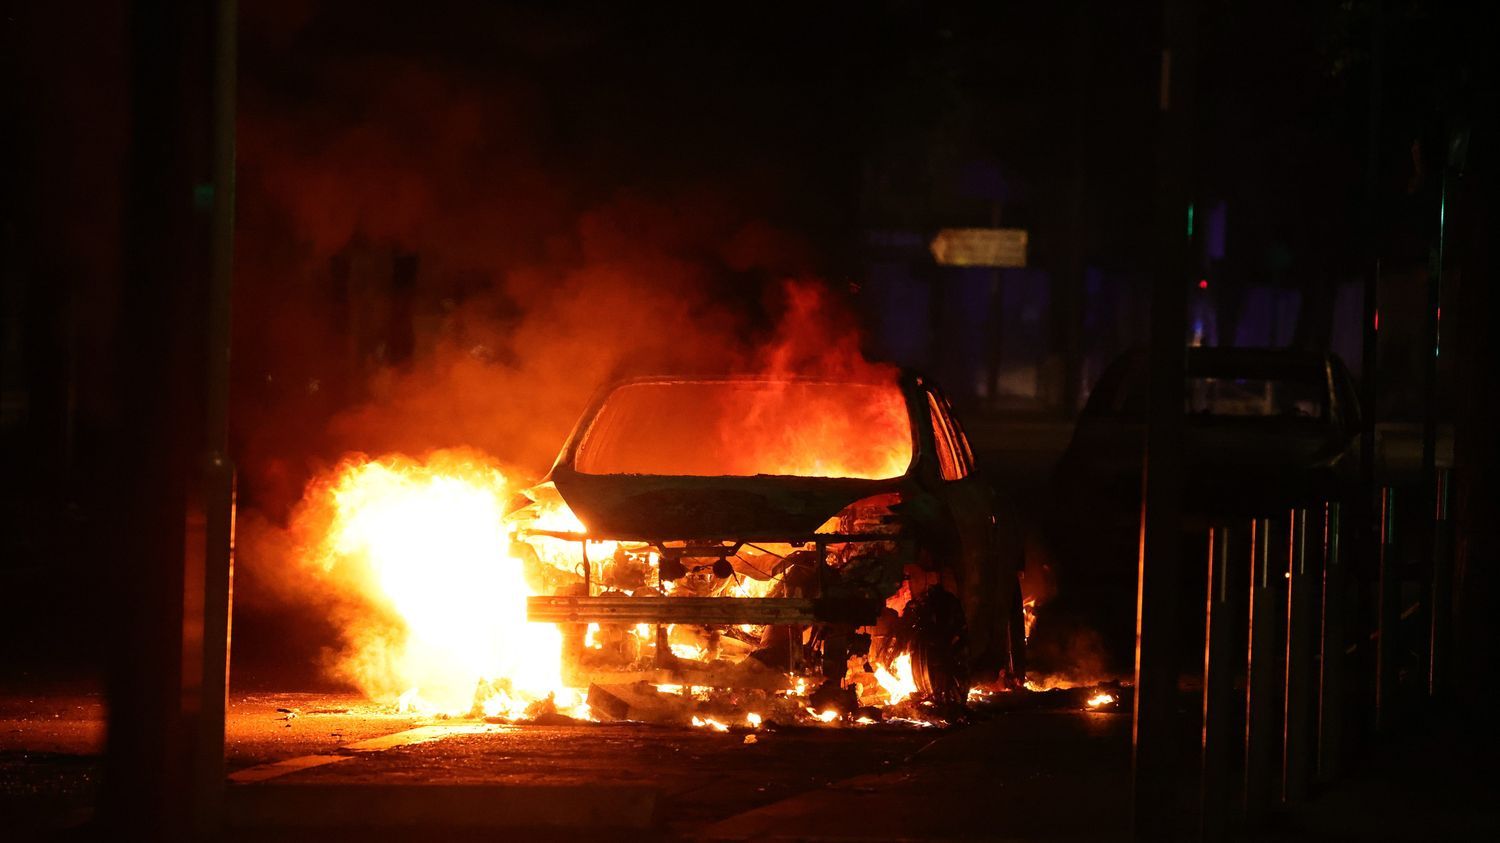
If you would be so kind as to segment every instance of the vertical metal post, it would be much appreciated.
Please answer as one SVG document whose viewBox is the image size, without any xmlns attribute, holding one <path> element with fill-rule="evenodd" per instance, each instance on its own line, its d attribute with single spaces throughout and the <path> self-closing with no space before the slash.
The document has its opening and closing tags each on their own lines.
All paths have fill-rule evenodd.
<svg viewBox="0 0 1500 843">
<path fill-rule="evenodd" d="M 1285 569 L 1273 559 L 1273 548 L 1279 544 L 1272 541 L 1273 521 L 1262 518 L 1254 521 L 1252 532 L 1249 586 L 1246 672 L 1245 763 L 1243 789 L 1244 810 L 1247 822 L 1255 822 L 1270 806 L 1271 781 L 1277 736 L 1273 732 L 1280 675 L 1277 664 L 1275 619 L 1274 578 L 1279 578 Z"/>
<path fill-rule="evenodd" d="M 1372 0 L 1370 12 L 1369 46 L 1370 62 L 1367 120 L 1367 147 L 1364 234 L 1364 278 L 1362 348 L 1360 387 L 1361 423 L 1359 488 L 1349 515 L 1354 541 L 1350 548 L 1359 565 L 1359 582 L 1368 583 L 1371 562 L 1379 559 L 1376 463 L 1376 425 L 1378 414 L 1379 308 L 1383 216 L 1380 212 L 1381 156 L 1380 132 L 1383 95 L 1384 0 Z M 1363 631 L 1370 615 L 1368 588 L 1355 588 L 1351 619 L 1358 619 L 1355 628 Z M 1370 656 L 1362 633 L 1359 642 L 1359 694 L 1352 694 L 1352 682 L 1345 692 L 1361 697 L 1370 683 Z M 1345 733 L 1344 738 L 1364 739 L 1365 730 Z"/>
<path fill-rule="evenodd" d="M 1342 555 L 1341 506 L 1337 501 L 1326 504 L 1323 524 L 1322 553 L 1321 635 L 1320 639 L 1317 743 L 1317 777 L 1320 782 L 1329 782 L 1338 774 L 1343 754 L 1343 735 L 1348 657 L 1346 652 L 1345 613 L 1347 586 L 1346 565 Z"/>
<path fill-rule="evenodd" d="M 1312 717 L 1313 657 L 1315 629 L 1313 611 L 1314 571 L 1309 563 L 1308 509 L 1292 510 L 1289 537 L 1287 576 L 1287 611 L 1284 706 L 1283 711 L 1282 801 L 1291 802 L 1306 798 L 1311 769 L 1310 756 Z"/>
<path fill-rule="evenodd" d="M 1420 511 L 1424 513 L 1419 526 L 1421 543 L 1419 561 L 1427 582 L 1435 582 L 1438 475 L 1436 459 L 1439 339 L 1442 281 L 1445 257 L 1446 214 L 1451 164 L 1451 157 L 1445 159 L 1441 177 L 1436 246 L 1433 250 L 1427 281 L 1427 305 L 1423 321 L 1423 402 Z M 1418 619 L 1421 628 L 1429 633 L 1434 629 L 1432 598 L 1436 593 L 1429 588 L 1420 601 L 1423 610 Z M 1429 639 L 1428 646 L 1420 650 L 1423 665 L 1420 675 L 1426 677 L 1430 688 L 1432 643 Z"/>
<path fill-rule="evenodd" d="M 1376 728 L 1383 732 L 1393 726 L 1396 718 L 1397 696 L 1399 691 L 1400 579 L 1395 543 L 1396 535 L 1394 520 L 1396 495 L 1393 486 L 1382 487 L 1380 504 L 1379 573 L 1375 697 Z"/>
<path fill-rule="evenodd" d="M 1447 677 L 1448 637 L 1451 626 L 1453 562 L 1453 523 L 1450 517 L 1451 469 L 1446 468 L 1436 471 L 1436 480 L 1433 534 L 1432 576 L 1429 600 L 1431 606 L 1429 635 L 1428 682 L 1428 695 L 1436 697 L 1442 693 Z"/>
<path fill-rule="evenodd" d="M 1192 201 L 1192 133 L 1197 5 L 1191 0 L 1165 0 L 1159 90 L 1158 200 L 1155 215 L 1159 259 L 1152 282 L 1149 363 L 1149 410 L 1144 464 L 1138 572 L 1133 760 L 1132 829 L 1137 839 L 1162 839 L 1180 834 L 1182 821 L 1178 811 L 1182 759 L 1177 740 L 1181 571 L 1185 342 L 1187 288 L 1191 265 L 1191 241 L 1185 221 Z"/>
<path fill-rule="evenodd" d="M 205 437 L 202 481 L 203 542 L 201 593 L 186 596 L 188 606 L 199 605 L 199 614 L 185 620 L 201 622 L 197 671 L 185 669 L 185 677 L 197 676 L 196 690 L 184 683 L 186 705 L 196 707 L 197 727 L 194 743 L 195 828 L 201 835 L 222 829 L 225 786 L 224 738 L 229 677 L 233 584 L 233 555 L 235 512 L 235 468 L 229 452 L 228 425 L 235 206 L 237 71 L 237 0 L 217 0 L 212 26 L 214 35 L 212 114 L 212 221 L 210 233 L 210 280 L 207 300 L 205 386 Z"/>
<path fill-rule="evenodd" d="M 1203 691 L 1202 769 L 1200 800 L 1201 816 L 1200 836 L 1206 840 L 1224 839 L 1229 829 L 1233 789 L 1230 778 L 1234 722 L 1233 683 L 1241 661 L 1235 656 L 1240 630 L 1245 625 L 1239 609 L 1243 604 L 1245 578 L 1239 561 L 1245 556 L 1235 542 L 1242 534 L 1225 525 L 1210 529 L 1208 550 Z"/>
<path fill-rule="evenodd" d="M 227 680 L 233 519 L 233 470 L 227 451 L 230 272 L 232 268 L 234 123 L 234 5 L 223 0 L 213 4 L 132 4 L 128 18 L 131 115 L 118 297 L 106 307 L 121 350 L 121 376 L 111 388 L 118 424 L 104 435 L 110 447 L 100 449 L 101 479 L 114 498 L 107 520 L 111 576 L 107 750 L 96 822 L 108 837 L 161 839 L 213 835 L 219 822 L 223 786 L 223 728 Z"/>
</svg>

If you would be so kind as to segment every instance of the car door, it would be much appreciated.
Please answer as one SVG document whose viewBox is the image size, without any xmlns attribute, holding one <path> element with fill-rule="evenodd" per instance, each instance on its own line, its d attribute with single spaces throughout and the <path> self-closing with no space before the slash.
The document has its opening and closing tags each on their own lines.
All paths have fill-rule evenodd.
<svg viewBox="0 0 1500 843">
<path fill-rule="evenodd" d="M 1006 613 L 1002 604 L 1002 574 L 997 547 L 994 492 L 976 473 L 971 448 L 945 397 L 930 386 L 923 388 L 932 427 L 939 478 L 936 492 L 950 521 L 953 561 L 960 576 L 960 596 L 968 629 L 970 653 L 980 668 L 1007 660 Z"/>
</svg>

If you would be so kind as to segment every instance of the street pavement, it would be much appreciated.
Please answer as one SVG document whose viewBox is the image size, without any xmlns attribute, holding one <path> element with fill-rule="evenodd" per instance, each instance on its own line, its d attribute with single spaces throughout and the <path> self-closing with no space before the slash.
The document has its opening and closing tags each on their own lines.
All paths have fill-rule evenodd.
<svg viewBox="0 0 1500 843">
<path fill-rule="evenodd" d="M 1115 837 L 1123 833 L 1128 782 L 1128 717 L 1119 711 L 1076 711 L 1076 696 L 1053 695 L 1046 705 L 981 712 L 967 725 L 926 728 L 901 724 L 713 730 L 632 723 L 511 725 L 397 714 L 349 695 L 256 693 L 234 695 L 225 729 L 230 813 L 238 838 L 300 837 L 324 839 L 332 829 L 402 840 L 442 827 L 462 836 L 497 829 L 527 829 L 527 839 L 775 839 L 863 840 Z M 96 693 L 69 692 L 0 698 L 0 814 L 12 830 L 53 831 L 85 824 L 97 789 L 103 738 L 102 701 Z"/>
</svg>

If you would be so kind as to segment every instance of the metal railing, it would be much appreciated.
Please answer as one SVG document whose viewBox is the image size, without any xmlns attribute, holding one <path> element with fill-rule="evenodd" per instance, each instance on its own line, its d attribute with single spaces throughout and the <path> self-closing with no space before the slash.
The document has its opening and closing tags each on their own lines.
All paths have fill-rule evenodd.
<svg viewBox="0 0 1500 843">
<path fill-rule="evenodd" d="M 1449 471 L 1439 470 L 1430 496 L 1419 488 L 1383 486 L 1366 541 L 1339 501 L 1292 509 L 1279 516 L 1220 521 L 1208 531 L 1202 698 L 1201 832 L 1204 839 L 1221 839 L 1238 828 L 1260 826 L 1270 814 L 1308 799 L 1340 777 L 1357 748 L 1401 725 L 1416 700 L 1441 693 L 1450 647 L 1453 548 Z"/>
</svg>

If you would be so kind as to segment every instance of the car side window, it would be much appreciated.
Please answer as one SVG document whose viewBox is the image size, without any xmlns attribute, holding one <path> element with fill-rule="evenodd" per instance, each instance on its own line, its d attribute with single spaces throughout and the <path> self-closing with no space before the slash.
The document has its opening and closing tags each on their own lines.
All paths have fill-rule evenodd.
<svg viewBox="0 0 1500 843">
<path fill-rule="evenodd" d="M 945 403 L 929 391 L 927 395 L 939 464 L 940 474 L 945 481 L 962 480 L 972 472 L 972 455 L 966 440 L 949 413 Z"/>
</svg>

